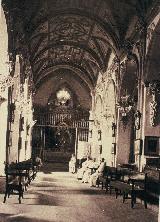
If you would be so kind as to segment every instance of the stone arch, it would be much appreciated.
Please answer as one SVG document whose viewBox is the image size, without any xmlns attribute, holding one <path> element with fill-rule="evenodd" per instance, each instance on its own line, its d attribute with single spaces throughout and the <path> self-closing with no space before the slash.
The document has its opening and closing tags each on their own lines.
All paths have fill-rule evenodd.
<svg viewBox="0 0 160 222">
<path fill-rule="evenodd" d="M 80 70 L 77 68 L 70 66 L 65 65 L 63 64 L 59 64 L 61 65 L 57 65 L 53 67 L 49 68 L 46 69 L 45 74 L 42 74 L 44 75 L 38 77 L 36 84 L 35 83 L 36 88 L 38 88 L 42 85 L 44 80 L 48 77 L 56 75 L 57 71 L 65 69 L 63 70 L 69 70 L 72 74 L 73 77 L 74 75 L 74 78 L 78 78 L 79 80 L 79 81 L 83 82 L 83 83 L 88 89 L 89 90 L 91 91 L 93 89 L 94 85 L 92 81 L 87 77 L 86 77 L 85 73 Z"/>
<path fill-rule="evenodd" d="M 65 81 L 55 87 L 55 89 L 53 93 L 52 93 L 48 99 L 48 103 L 52 103 L 52 105 L 57 105 L 54 103 L 58 102 L 57 99 L 57 93 L 62 90 L 65 90 L 70 96 L 70 98 L 68 100 L 68 106 L 72 107 L 73 109 L 73 106 L 76 107 L 79 105 L 78 98 L 78 96 L 76 95 L 74 91 L 68 83 L 69 82 Z"/>
<path fill-rule="evenodd" d="M 134 113 L 137 108 L 138 108 L 139 98 L 139 84 L 138 86 L 139 74 L 138 65 L 134 58 L 131 58 L 126 60 L 125 67 L 123 71 L 123 75 L 121 81 L 121 85 L 120 85 L 118 102 L 119 108 L 119 112 L 117 124 L 117 128 L 118 132 L 117 137 L 117 145 L 118 143 L 117 150 L 117 164 L 132 162 L 134 162 L 134 141 L 135 135 L 134 124 L 135 126 L 134 119 Z"/>
<path fill-rule="evenodd" d="M 58 90 L 59 86 L 65 84 L 76 96 L 80 105 L 86 109 L 91 109 L 91 97 L 89 88 L 82 82 L 80 78 L 76 78 L 75 79 L 76 75 L 72 75 L 72 71 L 71 73 L 70 70 L 62 70 L 64 69 L 57 71 L 56 74 L 46 79 L 42 85 L 38 88 L 35 95 L 34 96 L 34 104 L 40 105 L 42 106 L 46 106 L 48 101 L 48 97 L 49 99 L 55 91 Z"/>
<path fill-rule="evenodd" d="M 135 93 L 138 97 L 137 92 L 138 91 L 134 88 L 138 86 L 138 76 L 139 74 L 138 65 L 134 58 L 126 60 L 125 65 L 125 66 L 122 77 L 121 82 L 121 83 L 119 91 L 119 95 L 121 96 L 125 96 L 127 94 L 133 98 L 135 95 Z"/>
<path fill-rule="evenodd" d="M 146 58 L 144 82 L 146 87 L 146 95 L 145 93 L 146 99 L 146 103 L 145 112 L 146 110 L 145 117 L 145 126 L 149 128 L 148 134 L 152 135 L 153 131 L 153 126 L 155 131 L 156 132 L 156 128 L 158 129 L 159 128 L 160 120 L 160 105 L 159 107 L 160 101 L 160 96 L 159 92 L 160 86 L 160 61 L 159 63 L 160 54 L 160 12 L 158 15 L 151 24 L 150 27 L 150 41 L 148 45 L 148 49 Z M 157 133 L 153 134 L 157 136 Z"/>
<path fill-rule="evenodd" d="M 154 29 L 153 31 L 152 29 L 152 37 L 150 41 L 149 47 L 148 48 L 148 52 L 146 57 L 145 74 L 144 79 L 145 81 L 160 80 L 160 65 L 159 61 L 160 55 L 160 18 L 156 25 Z"/>
</svg>

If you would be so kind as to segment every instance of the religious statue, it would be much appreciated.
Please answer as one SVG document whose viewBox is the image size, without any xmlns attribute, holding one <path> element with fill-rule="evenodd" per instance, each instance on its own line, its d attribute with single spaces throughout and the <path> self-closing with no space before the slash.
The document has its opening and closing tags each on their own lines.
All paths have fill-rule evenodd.
<svg viewBox="0 0 160 222">
<path fill-rule="evenodd" d="M 138 130 L 140 129 L 140 124 L 141 114 L 139 110 L 137 110 L 134 115 L 135 121 L 135 129 Z"/>
</svg>

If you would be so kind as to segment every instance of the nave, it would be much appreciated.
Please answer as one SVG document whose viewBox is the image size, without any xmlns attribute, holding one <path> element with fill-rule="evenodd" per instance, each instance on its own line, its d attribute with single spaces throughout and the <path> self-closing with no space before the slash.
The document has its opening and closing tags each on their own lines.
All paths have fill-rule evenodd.
<svg viewBox="0 0 160 222">
<path fill-rule="evenodd" d="M 142 221 L 142 217 L 144 222 L 157 222 L 157 212 L 152 209 L 145 209 L 141 203 L 136 203 L 135 209 L 131 209 L 129 200 L 122 204 L 122 198 L 115 199 L 115 195 L 105 194 L 105 191 L 100 188 L 93 187 L 91 188 L 88 184 L 84 184 L 77 180 L 75 174 L 71 174 L 68 172 L 58 172 L 56 168 L 51 168 L 52 164 L 48 164 L 48 172 L 46 163 L 43 169 L 38 174 L 26 193 L 24 193 L 24 197 L 21 204 L 19 204 L 17 196 L 11 196 L 4 205 L 3 200 L 4 194 L 0 193 L 0 221 L 3 222 L 52 222 L 78 222 L 92 221 L 101 222 L 118 222 L 122 221 L 133 222 Z"/>
<path fill-rule="evenodd" d="M 123 181 L 117 181 L 113 187 L 125 192 L 122 197 L 133 191 L 127 180 L 134 183 L 134 178 L 128 178 L 131 175 L 144 176 L 142 180 L 142 187 L 136 186 L 137 190 L 154 199 L 158 208 L 159 201 L 160 167 L 160 13 L 160 0 L 44 0 L 0 0 L 0 181 L 4 179 L 0 196 L 0 221 L 35 221 L 72 221 L 140 221 L 156 221 L 156 215 L 149 210 L 145 210 L 143 204 L 136 204 L 135 209 L 131 210 L 130 204 L 136 200 L 134 194 L 131 203 L 128 199 L 123 205 L 121 196 L 116 200 L 114 194 L 110 196 L 97 188 L 90 188 L 88 184 L 83 184 L 71 174 L 65 172 L 64 166 L 60 169 L 52 169 L 52 163 L 68 163 L 72 156 L 74 156 L 74 167 L 76 172 L 85 160 L 105 161 L 107 169 L 114 169 L 115 173 L 120 168 L 127 168 L 127 178 Z M 44 164 L 50 162 L 49 166 L 45 166 L 24 194 L 24 198 L 20 204 L 23 192 L 21 178 L 25 176 L 25 186 L 34 176 L 34 172 L 37 167 L 37 158 Z M 11 197 L 3 204 L 8 193 L 18 186 L 19 190 L 19 202 L 17 197 Z M 109 181 L 113 184 L 116 181 Z"/>
</svg>

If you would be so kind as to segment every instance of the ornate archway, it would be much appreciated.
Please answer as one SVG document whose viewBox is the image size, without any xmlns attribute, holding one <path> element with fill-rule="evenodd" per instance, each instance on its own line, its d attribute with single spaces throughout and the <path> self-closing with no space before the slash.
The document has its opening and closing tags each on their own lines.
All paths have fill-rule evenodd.
<svg viewBox="0 0 160 222">
<path fill-rule="evenodd" d="M 138 98 L 140 94 L 139 93 L 140 88 L 139 83 L 139 73 L 137 61 L 133 58 L 129 58 L 122 64 L 120 65 L 124 68 L 121 71 L 121 84 L 119 87 L 119 91 L 118 106 L 117 133 L 118 131 L 117 138 L 117 145 L 118 143 L 117 150 L 117 164 L 122 163 L 134 162 L 135 160 L 134 155 L 135 157 L 134 148 L 134 141 L 136 137 L 136 130 L 140 130 L 140 124 L 138 120 L 140 112 L 139 113 L 138 107 L 139 99 L 141 98 Z M 135 126 L 135 118 L 137 122 L 137 125 L 135 129 Z"/>
</svg>

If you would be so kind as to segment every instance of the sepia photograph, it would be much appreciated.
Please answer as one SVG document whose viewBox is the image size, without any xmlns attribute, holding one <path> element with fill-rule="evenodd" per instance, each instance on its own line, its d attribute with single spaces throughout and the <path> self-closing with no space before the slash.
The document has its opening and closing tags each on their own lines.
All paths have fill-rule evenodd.
<svg viewBox="0 0 160 222">
<path fill-rule="evenodd" d="M 160 222 L 160 74 L 160 0 L 0 0 L 0 222 Z"/>
</svg>

